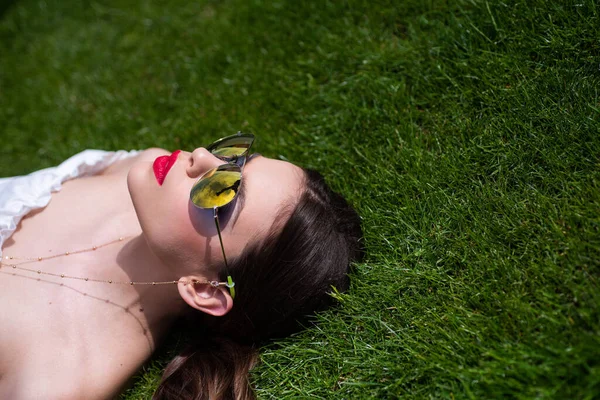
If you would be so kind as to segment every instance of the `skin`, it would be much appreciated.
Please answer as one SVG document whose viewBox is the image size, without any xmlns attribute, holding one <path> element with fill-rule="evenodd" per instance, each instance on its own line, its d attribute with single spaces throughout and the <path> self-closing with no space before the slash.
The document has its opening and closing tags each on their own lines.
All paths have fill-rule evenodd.
<svg viewBox="0 0 600 400">
<path fill-rule="evenodd" d="M 0 276 L 0 398 L 23 399 L 111 398 L 118 394 L 166 335 L 175 320 L 191 308 L 214 315 L 224 315 L 234 304 L 227 289 L 201 285 L 134 286 L 94 283 L 12 271 L 1 268 Z M 66 181 L 47 207 L 24 218 L 16 231 L 3 247 L 4 256 L 34 257 L 62 253 L 109 242 L 120 236 L 128 236 L 126 240 L 94 251 L 47 260 L 31 266 L 48 272 L 116 281 L 216 280 L 218 271 L 214 268 L 222 262 L 221 249 L 210 211 L 199 210 L 189 204 L 189 191 L 203 172 L 223 163 L 202 148 L 190 152 L 182 152 L 160 187 L 151 168 L 155 157 L 171 154 L 163 149 L 149 149 L 134 158 L 114 164 L 100 175 Z M 242 209 L 238 201 L 222 224 L 222 234 L 227 256 L 231 261 L 251 242 L 264 239 L 271 228 L 282 221 L 275 221 L 279 211 L 291 209 L 302 187 L 302 171 L 292 164 L 259 156 L 248 161 L 242 173 L 247 198 Z"/>
</svg>

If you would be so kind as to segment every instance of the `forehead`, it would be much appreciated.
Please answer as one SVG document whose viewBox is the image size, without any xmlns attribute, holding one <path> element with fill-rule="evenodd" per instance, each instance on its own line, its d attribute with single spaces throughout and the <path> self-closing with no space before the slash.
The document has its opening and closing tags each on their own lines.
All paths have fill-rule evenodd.
<svg viewBox="0 0 600 400">
<path fill-rule="evenodd" d="M 284 207 L 292 209 L 300 195 L 303 183 L 303 173 L 300 168 L 288 162 L 272 159 L 257 155 L 248 160 L 243 171 L 243 181 L 245 200 L 231 232 L 241 235 L 254 235 L 262 232 L 266 234 L 270 229 L 279 213 Z"/>
</svg>

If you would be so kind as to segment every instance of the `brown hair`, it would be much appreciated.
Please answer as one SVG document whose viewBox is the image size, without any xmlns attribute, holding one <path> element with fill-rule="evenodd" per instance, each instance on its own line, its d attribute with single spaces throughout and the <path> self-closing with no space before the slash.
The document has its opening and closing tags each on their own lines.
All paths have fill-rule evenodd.
<svg viewBox="0 0 600 400">
<path fill-rule="evenodd" d="M 229 267 L 235 280 L 237 290 L 234 308 L 224 317 L 214 317 L 195 312 L 189 331 L 191 345 L 173 360 L 166 369 L 153 399 L 250 399 L 254 397 L 248 378 L 249 371 L 258 361 L 258 345 L 266 340 L 287 335 L 299 329 L 314 312 L 325 309 L 333 303 L 330 294 L 333 286 L 340 291 L 348 290 L 349 282 L 347 272 L 351 263 L 362 258 L 360 218 L 340 195 L 332 191 L 318 172 L 306 169 L 304 190 L 297 204 L 283 227 L 270 235 L 261 245 L 248 247 Z"/>
</svg>

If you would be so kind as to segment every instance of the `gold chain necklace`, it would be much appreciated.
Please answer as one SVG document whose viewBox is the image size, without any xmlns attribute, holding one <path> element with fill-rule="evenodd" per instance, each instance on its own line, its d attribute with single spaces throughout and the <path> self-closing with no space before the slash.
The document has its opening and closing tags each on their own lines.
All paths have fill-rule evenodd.
<svg viewBox="0 0 600 400">
<path fill-rule="evenodd" d="M 184 285 L 191 284 L 208 284 L 214 287 L 225 286 L 229 287 L 228 282 L 190 280 L 192 281 L 184 280 L 158 281 L 152 282 L 123 281 L 111 280 L 104 280 L 85 277 L 73 276 L 65 274 L 48 272 L 33 268 L 21 267 L 20 265 L 46 261 L 46 260 L 94 251 L 106 246 L 124 241 L 127 238 L 131 238 L 132 236 L 120 237 L 118 239 L 96 246 L 96 245 L 89 248 L 72 251 L 68 251 L 63 253 L 45 257 L 28 257 L 6 256 L 0 262 L 0 270 L 7 267 L 14 270 L 18 270 L 36 274 L 57 277 L 64 279 L 69 279 L 90 282 L 105 283 L 119 285 L 163 285 L 183 283 Z M 5 263 L 6 260 L 25 260 L 19 263 Z"/>
</svg>

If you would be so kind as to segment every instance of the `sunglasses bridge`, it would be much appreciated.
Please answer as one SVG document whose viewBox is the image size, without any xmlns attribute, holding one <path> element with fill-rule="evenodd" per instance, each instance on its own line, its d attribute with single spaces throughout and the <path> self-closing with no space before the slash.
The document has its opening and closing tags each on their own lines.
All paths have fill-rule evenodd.
<svg viewBox="0 0 600 400">
<path fill-rule="evenodd" d="M 197 204 L 194 200 L 194 192 L 197 186 L 205 179 L 212 179 L 215 171 L 227 169 L 227 165 L 235 165 L 239 170 L 239 179 L 232 184 L 214 192 L 217 197 L 231 189 L 235 193 L 226 203 L 212 206 L 213 212 L 213 216 L 218 235 L 227 274 L 227 282 L 211 282 L 212 287 L 224 286 L 228 287 L 233 300 L 235 297 L 235 284 L 229 272 L 229 267 L 224 247 L 218 215 L 218 208 L 228 204 L 237 197 L 239 188 L 241 187 L 242 170 L 249 156 L 249 150 L 254 140 L 254 135 L 238 132 L 237 134 L 217 140 L 206 148 L 214 156 L 227 163 L 208 172 L 208 177 L 202 176 L 194 186 L 190 194 L 190 199 L 195 206 L 201 208 L 210 208 L 205 205 Z M 238 154 L 234 153 L 236 149 L 241 150 Z"/>
</svg>

